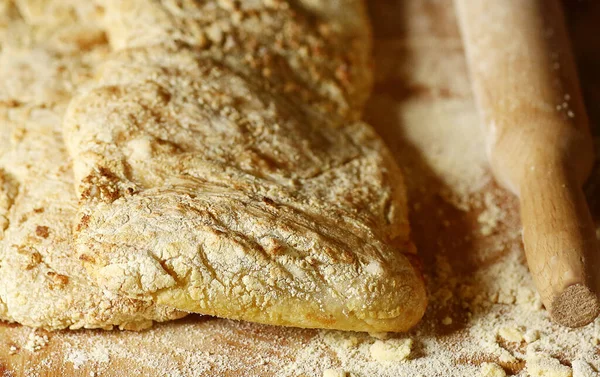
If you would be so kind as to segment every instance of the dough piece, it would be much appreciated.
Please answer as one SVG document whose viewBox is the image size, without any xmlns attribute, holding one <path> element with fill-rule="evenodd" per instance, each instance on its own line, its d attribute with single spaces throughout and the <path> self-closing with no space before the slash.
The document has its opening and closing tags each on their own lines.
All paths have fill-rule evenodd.
<svg viewBox="0 0 600 377">
<path fill-rule="evenodd" d="M 481 365 L 480 372 L 480 376 L 483 377 L 506 377 L 506 373 L 502 367 L 496 363 L 486 362 Z"/>
<path fill-rule="evenodd" d="M 323 377 L 347 377 L 348 375 L 348 373 L 343 370 L 339 369 L 327 369 L 323 371 Z"/>
<path fill-rule="evenodd" d="M 171 308 L 159 307 L 150 301 L 127 298 L 101 289 L 90 280 L 73 246 L 71 226 L 77 205 L 71 163 L 62 139 L 62 117 L 75 87 L 85 85 L 97 63 L 105 58 L 108 50 L 104 33 L 93 21 L 97 18 L 92 7 L 86 9 L 77 2 L 57 1 L 22 1 L 4 2 L 0 10 L 0 111 L 0 319 L 48 329 L 75 328 L 113 328 L 140 329 L 150 326 L 152 322 L 178 318 L 185 315 Z"/>
<path fill-rule="evenodd" d="M 64 136 L 73 160 L 79 203 L 74 235 L 78 251 L 97 282 L 106 290 L 192 312 L 278 325 L 379 332 L 408 330 L 422 317 L 426 304 L 425 288 L 410 244 L 405 193 L 401 172 L 373 129 L 359 120 L 370 83 L 368 25 L 362 1 L 226 1 L 107 1 L 106 26 L 113 53 L 106 61 L 96 83 L 71 102 L 64 124 Z"/>
<path fill-rule="evenodd" d="M 406 339 L 391 339 L 383 341 L 379 340 L 375 341 L 370 347 L 370 354 L 373 359 L 380 362 L 395 362 L 406 361 L 409 357 L 412 350 L 413 343 L 412 339 L 408 338 Z"/>
<path fill-rule="evenodd" d="M 504 340 L 509 342 L 520 343 L 524 340 L 524 336 L 523 329 L 519 327 L 503 327 L 498 330 L 498 335 Z"/>
</svg>

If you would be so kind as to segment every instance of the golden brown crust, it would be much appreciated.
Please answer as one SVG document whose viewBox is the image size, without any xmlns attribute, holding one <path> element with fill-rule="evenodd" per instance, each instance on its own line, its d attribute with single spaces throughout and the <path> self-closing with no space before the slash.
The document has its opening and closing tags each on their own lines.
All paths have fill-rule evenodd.
<svg viewBox="0 0 600 377">
<path fill-rule="evenodd" d="M 75 240 L 80 256 L 100 285 L 111 291 L 189 311 L 273 324 L 364 331 L 403 331 L 415 324 L 424 312 L 426 301 L 424 285 L 419 272 L 404 253 L 410 252 L 404 187 L 399 170 L 373 129 L 358 120 L 371 79 L 368 63 L 369 34 L 361 1 L 225 1 L 198 3 L 191 1 L 113 1 L 107 3 L 105 22 L 113 52 L 105 62 L 96 83 L 71 102 L 64 123 L 64 137 L 74 162 L 75 181 L 80 200 L 75 227 Z"/>
</svg>

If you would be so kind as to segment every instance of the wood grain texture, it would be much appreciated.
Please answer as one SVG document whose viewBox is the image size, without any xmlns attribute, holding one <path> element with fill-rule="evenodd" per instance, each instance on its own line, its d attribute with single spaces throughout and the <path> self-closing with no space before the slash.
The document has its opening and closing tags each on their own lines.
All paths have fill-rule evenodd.
<svg viewBox="0 0 600 377">
<path fill-rule="evenodd" d="M 457 0 L 456 4 L 468 59 L 474 91 L 484 122 L 486 133 L 486 145 L 493 172 L 500 183 L 520 197 L 523 234 L 528 263 L 545 305 L 557 322 L 570 327 L 588 325 L 598 314 L 600 307 L 597 296 L 597 283 L 594 279 L 598 249 L 593 223 L 581 187 L 588 177 L 594 161 L 592 139 L 561 7 L 559 1 L 499 1 L 483 3 L 479 1 Z"/>
<path fill-rule="evenodd" d="M 482 210 L 481 204 L 466 212 L 447 202 L 445 193 L 452 190 L 442 182 L 433 150 L 416 143 L 408 131 L 410 125 L 434 122 L 445 130 L 460 122 L 468 124 L 470 143 L 480 143 L 476 110 L 470 91 L 462 48 L 451 1 L 434 2 L 417 0 L 392 1 L 377 0 L 370 2 L 376 35 L 376 92 L 369 105 L 367 119 L 384 138 L 407 174 L 409 194 L 412 200 L 411 219 L 415 242 L 421 255 L 432 295 L 441 293 L 436 262 L 442 258 L 448 261 L 451 272 L 443 279 L 453 279 L 460 285 L 475 271 L 492 266 L 507 256 L 511 248 L 520 249 L 518 207 L 512 195 L 494 186 L 486 175 L 475 189 L 479 195 L 490 194 L 505 213 L 502 223 L 489 236 L 482 236 L 477 218 Z M 204 317 L 191 317 L 177 322 L 161 325 L 143 333 L 87 331 L 49 333 L 49 343 L 36 353 L 21 349 L 32 330 L 21 326 L 0 325 L 0 377 L 41 376 L 90 376 L 90 371 L 99 376 L 163 376 L 166 369 L 174 376 L 215 376 L 282 375 L 281 365 L 294 362 L 310 342 L 326 333 L 314 330 L 287 329 Z M 437 349 L 457 353 L 469 341 L 468 334 L 473 323 L 458 303 L 451 300 L 447 305 L 431 305 L 421 326 L 409 334 L 419 345 L 425 339 L 435 342 Z M 600 46 L 595 25 L 600 7 L 582 6 L 570 13 L 580 21 L 573 25 L 578 31 L 575 43 L 579 48 L 584 89 L 589 105 L 600 102 L 600 77 L 596 68 L 600 59 Z M 516 374 L 523 369 L 523 362 L 501 362 L 495 354 L 482 350 L 476 357 L 466 358 L 458 355 L 438 365 L 435 376 L 475 376 L 481 361 L 497 361 L 508 371 Z M 592 180 L 586 190 L 596 220 L 600 215 L 600 182 Z M 307 364 L 297 375 L 321 376 L 323 371 Z M 340 365 L 339 356 L 326 354 L 324 358 L 333 365 Z M 600 120 L 600 106 L 589 107 L 591 117 Z M 415 361 L 426 354 L 423 346 L 417 346 Z M 409 107 L 417 107 L 423 111 L 414 116 L 406 113 Z M 452 315 L 452 325 L 441 325 L 441 319 Z M 501 305 L 501 312 L 517 307 L 515 303 Z M 400 108 L 400 116 L 390 116 L 390 109 Z M 96 360 L 84 357 L 98 350 Z M 488 307 L 481 314 L 493 313 L 494 307 Z M 108 354 L 109 362 L 97 362 Z M 18 348 L 11 354 L 11 345 Z M 485 286 L 495 283 L 487 280 Z M 369 336 L 357 334 L 361 339 Z"/>
</svg>

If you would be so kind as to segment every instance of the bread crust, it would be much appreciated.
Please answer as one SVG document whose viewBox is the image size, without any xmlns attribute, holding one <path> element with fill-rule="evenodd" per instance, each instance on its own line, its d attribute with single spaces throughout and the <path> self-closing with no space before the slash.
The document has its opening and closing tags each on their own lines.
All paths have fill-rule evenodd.
<svg viewBox="0 0 600 377">
<path fill-rule="evenodd" d="M 427 301 L 421 274 L 412 262 L 405 192 L 401 173 L 380 138 L 359 118 L 371 83 L 369 26 L 362 1 L 219 1 L 215 2 L 116 0 L 106 2 L 105 25 L 112 50 L 94 84 L 71 101 L 64 122 L 64 137 L 73 161 L 79 203 L 74 235 L 79 255 L 98 284 L 109 291 L 187 311 L 278 325 L 365 331 L 405 331 L 422 317 Z"/>
<path fill-rule="evenodd" d="M 17 0 L 0 6 L 2 52 L 0 56 L 0 319 L 46 328 L 147 328 L 152 322 L 181 318 L 187 311 L 277 325 L 368 331 L 405 331 L 422 317 L 426 304 L 425 289 L 410 241 L 405 192 L 401 173 L 380 138 L 359 118 L 371 86 L 370 33 L 363 2 L 356 0 L 253 0 L 243 1 L 105 0 L 93 2 Z"/>
</svg>

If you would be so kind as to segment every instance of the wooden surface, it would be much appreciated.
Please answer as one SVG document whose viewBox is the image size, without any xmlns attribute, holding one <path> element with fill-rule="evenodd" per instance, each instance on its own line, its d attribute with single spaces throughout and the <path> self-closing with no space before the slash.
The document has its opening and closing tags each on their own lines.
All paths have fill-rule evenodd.
<svg viewBox="0 0 600 377">
<path fill-rule="evenodd" d="M 594 163 L 593 144 L 561 5 L 558 0 L 540 1 L 506 0 L 486 2 L 475 0 L 455 0 L 457 13 L 476 101 L 480 110 L 491 167 L 497 181 L 519 196 L 524 245 L 529 267 L 543 302 L 557 323 L 571 327 L 587 325 L 597 317 L 600 308 L 596 294 L 596 282 L 593 277 L 599 267 L 594 264 L 598 250 L 594 225 L 581 187 L 587 179 Z"/>
<path fill-rule="evenodd" d="M 468 181 L 461 186 L 460 175 L 446 174 L 454 159 L 484 155 L 482 135 L 468 80 L 462 47 L 450 1 L 400 0 L 372 0 L 370 6 L 375 25 L 377 77 L 375 94 L 370 103 L 366 117 L 385 139 L 407 174 L 411 206 L 411 221 L 415 241 L 422 258 L 432 298 L 438 297 L 450 281 L 454 287 L 469 276 L 496 264 L 521 250 L 517 203 L 513 197 L 493 183 L 480 158 L 469 167 L 470 178 L 477 177 L 477 182 Z M 14 325 L 0 325 L 0 376 L 216 376 L 265 376 L 276 375 L 321 376 L 323 367 L 300 361 L 307 347 L 325 333 L 320 331 L 278 328 L 204 317 L 191 316 L 178 322 L 156 326 L 144 333 L 88 331 L 48 333 L 37 332 L 38 336 L 47 336 L 48 342 L 36 352 L 25 349 L 32 329 Z M 497 355 L 482 349 L 476 356 L 468 357 L 459 351 L 471 341 L 466 338 L 474 321 L 453 299 L 443 303 L 433 300 L 422 323 L 409 334 L 415 342 L 412 365 L 426 376 L 475 376 L 477 364 L 487 360 L 497 361 L 509 372 L 524 374 L 521 360 L 498 361 Z M 584 92 L 592 120 L 600 120 L 600 47 L 598 20 L 600 7 L 582 0 L 569 13 L 577 49 Z M 480 220 L 488 199 L 496 203 L 503 215 L 491 231 L 483 228 Z M 600 187 L 594 180 L 585 187 L 596 219 L 600 216 Z M 476 314 L 484 319 L 491 312 L 505 313 L 519 304 L 507 302 L 486 307 Z M 323 353 L 326 365 L 340 365 L 344 360 L 344 355 Z M 352 375 L 379 375 L 376 364 L 365 364 L 362 370 L 372 371 Z M 430 364 L 430 349 L 447 356 Z M 483 280 L 481 291 L 497 282 Z M 365 334 L 355 334 L 361 340 L 370 336 Z M 447 145 L 450 140 L 456 142 L 456 148 Z"/>
</svg>

